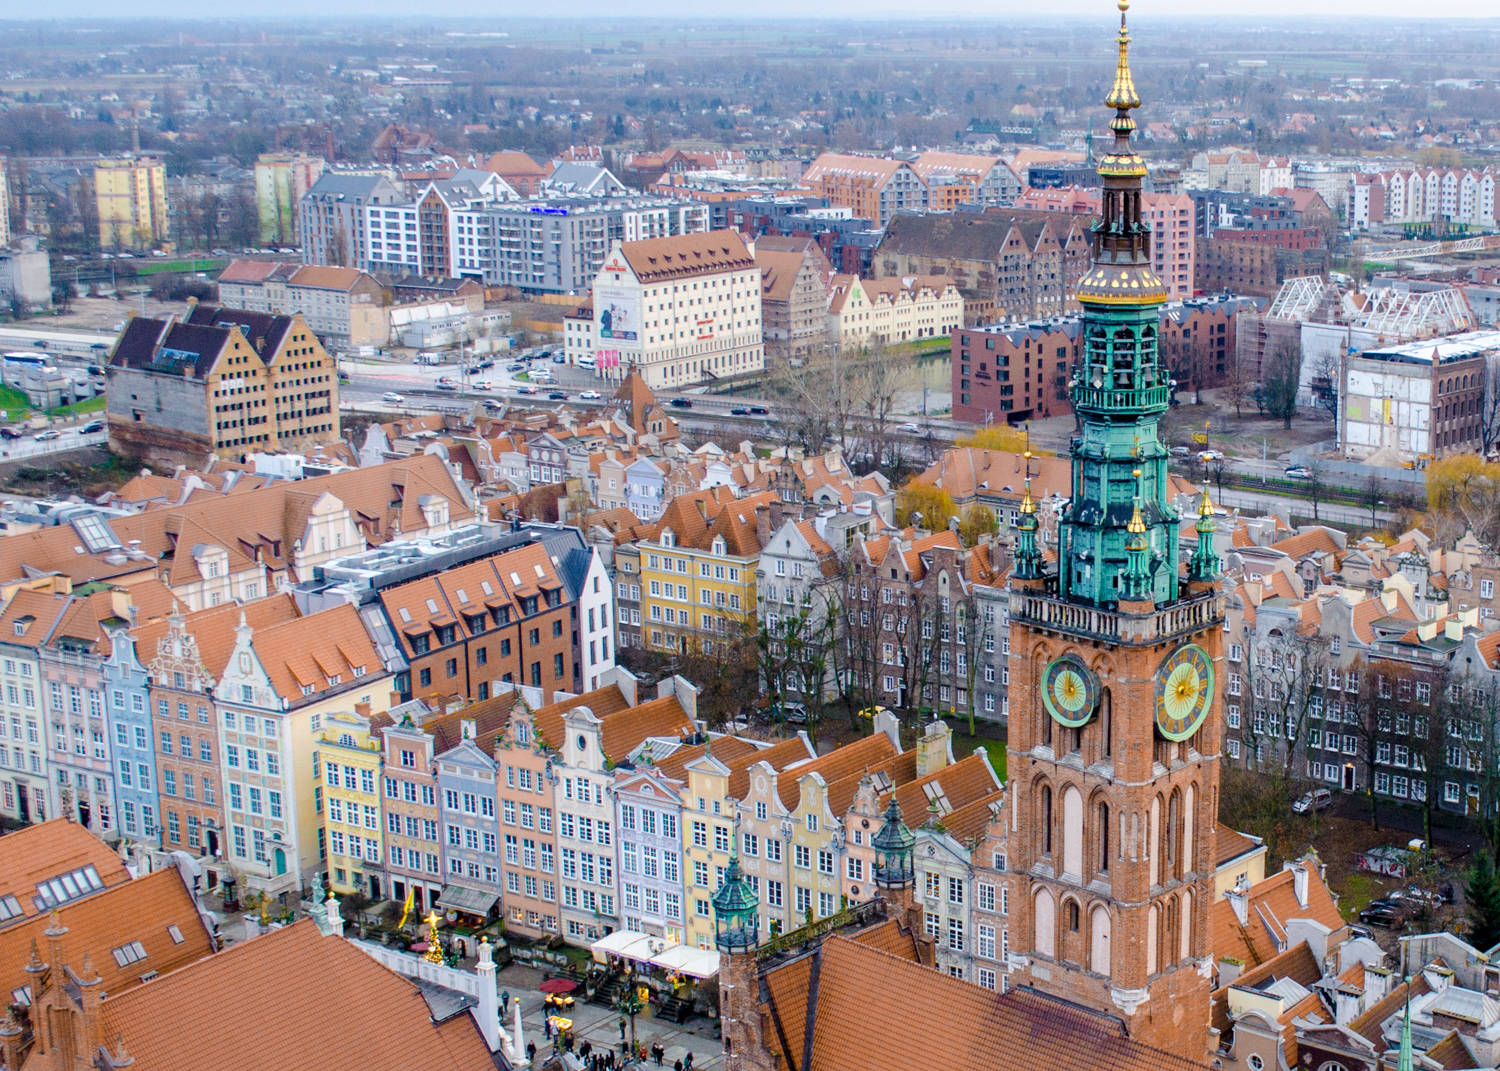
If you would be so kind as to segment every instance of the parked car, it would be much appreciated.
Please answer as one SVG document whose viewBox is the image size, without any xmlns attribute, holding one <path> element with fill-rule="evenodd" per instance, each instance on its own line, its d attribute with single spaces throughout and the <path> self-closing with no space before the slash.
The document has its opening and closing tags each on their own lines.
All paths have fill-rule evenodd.
<svg viewBox="0 0 1500 1071">
<path fill-rule="evenodd" d="M 691 400 L 684 398 L 671 398 L 668 403 L 673 407 L 684 409 L 688 409 L 692 408 L 693 404 Z"/>
<path fill-rule="evenodd" d="M 559 351 L 552 354 L 551 359 L 554 364 L 563 364 L 566 360 L 565 354 L 563 352 Z"/>
<path fill-rule="evenodd" d="M 895 430 L 900 433 L 905 434 L 917 434 L 921 431 L 916 423 L 907 422 L 897 426 Z"/>
<path fill-rule="evenodd" d="M 599 391 L 591 390 L 585 390 L 579 394 L 580 399 L 587 400 L 599 400 L 602 396 Z"/>
<path fill-rule="evenodd" d="M 1391 929 L 1399 928 L 1405 925 L 1406 919 L 1406 914 L 1398 909 L 1370 906 L 1361 911 L 1359 915 L 1359 921 L 1368 925 Z"/>
<path fill-rule="evenodd" d="M 84 424 L 80 430 L 80 434 L 90 434 L 104 431 L 106 427 L 105 420 L 97 419 Z"/>
<path fill-rule="evenodd" d="M 1172 446 L 1169 451 L 1170 455 L 1176 457 L 1187 457 L 1190 451 L 1187 446 Z"/>
<path fill-rule="evenodd" d="M 382 402 L 389 404 L 401 405 L 405 403 L 404 396 L 396 392 L 388 391 L 381 395 Z"/>
<path fill-rule="evenodd" d="M 485 391 L 492 389 L 490 383 L 486 380 L 477 380 L 472 384 L 472 388 L 476 390 Z"/>
<path fill-rule="evenodd" d="M 1310 479 L 1312 474 L 1309 467 L 1301 465 L 1287 466 L 1284 471 L 1285 477 L 1292 479 Z"/>
<path fill-rule="evenodd" d="M 549 392 L 548 397 L 551 400 L 566 400 L 568 396 L 564 391 L 557 390 Z"/>
<path fill-rule="evenodd" d="M 487 358 L 476 363 L 474 367 L 476 371 L 488 370 L 494 366 L 496 362 L 492 359 Z"/>
<path fill-rule="evenodd" d="M 37 348 L 46 350 L 49 345 L 48 341 L 40 339 L 33 341 L 32 345 Z"/>
<path fill-rule="evenodd" d="M 24 437 L 24 433 L 12 427 L 0 427 L 0 438 L 8 440 L 16 440 Z"/>
<path fill-rule="evenodd" d="M 457 384 L 451 381 L 440 381 L 435 384 L 436 390 L 455 392 L 459 389 Z"/>
<path fill-rule="evenodd" d="M 743 416 L 750 415 L 750 411 L 748 407 L 735 407 L 730 410 L 730 415 Z"/>
<path fill-rule="evenodd" d="M 1325 788 L 1318 788 L 1306 793 L 1293 804 L 1293 812 L 1300 814 L 1327 809 L 1332 803 L 1332 794 L 1330 790 Z"/>
<path fill-rule="evenodd" d="M 784 721 L 791 724 L 805 724 L 808 719 L 808 713 L 804 704 L 794 701 L 781 703 L 781 716 Z"/>
<path fill-rule="evenodd" d="M 528 367 L 524 361 L 516 361 L 506 365 L 506 371 L 513 373 L 523 372 Z"/>
<path fill-rule="evenodd" d="M 534 395 L 539 393 L 538 388 L 535 386 L 528 384 L 524 384 L 516 387 L 517 393 L 528 395 Z"/>
<path fill-rule="evenodd" d="M 57 430 L 49 429 L 37 433 L 34 438 L 38 441 L 52 441 L 60 438 L 61 433 Z"/>
<path fill-rule="evenodd" d="M 751 415 L 764 416 L 769 415 L 769 410 L 766 406 L 751 406 L 748 411 Z"/>
</svg>

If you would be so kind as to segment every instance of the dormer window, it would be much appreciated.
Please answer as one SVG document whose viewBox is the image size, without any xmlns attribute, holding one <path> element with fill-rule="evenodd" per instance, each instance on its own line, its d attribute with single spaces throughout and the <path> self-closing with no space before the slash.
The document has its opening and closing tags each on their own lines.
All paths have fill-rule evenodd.
<svg viewBox="0 0 1500 1071">
<path fill-rule="evenodd" d="M 664 529 L 662 533 L 660 542 L 663 547 L 671 547 L 675 546 L 675 535 L 671 529 Z"/>
<path fill-rule="evenodd" d="M 711 545 L 712 553 L 716 556 L 723 556 L 726 551 L 726 543 L 722 536 L 716 536 Z"/>
<path fill-rule="evenodd" d="M 312 695 L 314 690 L 313 685 L 309 684 L 303 684 L 301 691 L 303 696 L 308 696 Z"/>
</svg>

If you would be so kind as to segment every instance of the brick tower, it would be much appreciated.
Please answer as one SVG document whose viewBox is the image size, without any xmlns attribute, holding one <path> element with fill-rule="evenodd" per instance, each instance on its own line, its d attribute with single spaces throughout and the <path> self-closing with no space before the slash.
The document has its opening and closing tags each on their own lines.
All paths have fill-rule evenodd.
<svg viewBox="0 0 1500 1071">
<path fill-rule="evenodd" d="M 1100 163 L 1104 219 L 1094 227 L 1094 264 L 1077 286 L 1084 313 L 1085 350 L 1070 389 L 1081 429 L 1071 445 L 1072 498 L 1059 522 L 1056 571 L 1043 562 L 1029 482 L 1019 521 L 1011 607 L 1009 779 L 1013 802 L 1010 865 L 1016 877 L 1015 946 L 1027 950 L 1029 980 L 1037 988 L 1123 1018 L 1132 1037 L 1199 1062 L 1209 1056 L 1210 941 L 1208 927 L 1214 861 L 1221 723 L 1216 683 L 1221 667 L 1222 600 L 1207 495 L 1199 508 L 1199 549 L 1186 564 L 1178 559 L 1179 516 L 1167 498 L 1167 457 L 1157 426 L 1169 403 L 1169 372 L 1159 361 L 1157 333 L 1164 283 L 1150 270 L 1150 228 L 1141 219 L 1141 181 L 1147 169 L 1131 143 L 1137 96 L 1128 62 L 1127 0 L 1120 0 L 1119 62 L 1107 105 L 1115 109 L 1113 144 Z"/>
</svg>

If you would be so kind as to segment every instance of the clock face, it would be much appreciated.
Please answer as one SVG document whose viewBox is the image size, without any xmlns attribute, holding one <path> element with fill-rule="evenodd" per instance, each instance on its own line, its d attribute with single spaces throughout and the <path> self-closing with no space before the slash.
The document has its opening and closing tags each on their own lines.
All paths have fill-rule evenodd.
<svg viewBox="0 0 1500 1071">
<path fill-rule="evenodd" d="M 1214 688 L 1214 671 L 1211 659 L 1202 648 L 1194 644 L 1185 644 L 1167 657 L 1158 670 L 1155 678 L 1156 724 L 1163 737 L 1175 741 L 1182 741 L 1193 735 L 1203 723 L 1211 704 Z"/>
<path fill-rule="evenodd" d="M 1099 698 L 1099 685 L 1097 677 L 1077 655 L 1066 654 L 1050 662 L 1043 671 L 1041 684 L 1044 705 L 1052 718 L 1064 726 L 1075 728 L 1082 726 L 1092 717 Z"/>
</svg>

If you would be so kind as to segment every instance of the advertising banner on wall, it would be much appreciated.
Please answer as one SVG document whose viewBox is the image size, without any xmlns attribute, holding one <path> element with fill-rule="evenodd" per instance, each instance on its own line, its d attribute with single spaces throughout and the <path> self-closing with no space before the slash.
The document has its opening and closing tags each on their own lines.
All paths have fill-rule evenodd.
<svg viewBox="0 0 1500 1071">
<path fill-rule="evenodd" d="M 636 322 L 636 309 L 631 293 L 623 288 L 596 286 L 594 294 L 594 302 L 598 331 L 597 336 L 600 340 L 609 339 L 620 341 L 637 341 L 639 326 Z"/>
</svg>

